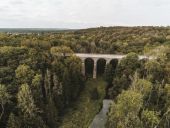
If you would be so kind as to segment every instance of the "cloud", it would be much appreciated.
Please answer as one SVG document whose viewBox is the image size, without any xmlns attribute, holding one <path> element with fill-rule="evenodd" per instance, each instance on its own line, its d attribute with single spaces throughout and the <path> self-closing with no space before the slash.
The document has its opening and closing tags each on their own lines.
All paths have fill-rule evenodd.
<svg viewBox="0 0 170 128">
<path fill-rule="evenodd" d="M 11 1 L 10 4 L 15 5 L 20 5 L 24 4 L 24 1 L 18 0 L 13 0 L 15 1 Z"/>
<path fill-rule="evenodd" d="M 170 0 L 4 0 L 6 1 L 1 1 L 0 6 L 0 27 L 58 27 L 79 28 L 90 27 L 103 26 L 126 25 L 170 25 L 170 20 L 169 16 L 170 12 Z"/>
</svg>

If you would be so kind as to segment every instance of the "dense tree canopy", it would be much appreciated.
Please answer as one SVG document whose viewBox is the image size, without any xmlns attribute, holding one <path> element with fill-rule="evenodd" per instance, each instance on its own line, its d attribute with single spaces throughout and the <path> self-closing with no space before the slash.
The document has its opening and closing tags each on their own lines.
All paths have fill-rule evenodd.
<svg viewBox="0 0 170 128">
<path fill-rule="evenodd" d="M 106 127 L 111 128 L 170 128 L 170 112 L 170 27 L 165 27 L 102 27 L 80 30 L 76 30 L 57 32 L 47 32 L 29 33 L 25 34 L 21 33 L 0 33 L 0 121 L 0 127 L 5 128 L 55 128 L 64 126 L 62 122 L 70 122 L 69 126 L 77 128 L 86 128 L 89 122 L 101 107 L 100 105 L 105 93 L 101 88 L 96 85 L 93 87 L 85 87 L 86 82 L 90 79 L 82 75 L 82 63 L 80 59 L 73 54 L 76 53 L 98 53 L 121 54 L 127 54 L 127 56 L 113 64 L 111 63 L 103 66 L 104 71 L 104 78 L 107 83 L 106 89 L 107 97 L 113 100 L 108 116 Z M 144 59 L 140 61 L 138 55 L 155 56 L 152 60 Z M 86 104 L 75 107 L 80 95 Z M 67 114 L 71 116 L 74 111 L 74 117 L 69 116 L 65 118 Z M 78 111 L 79 106 L 84 107 Z M 82 96 L 83 91 L 86 97 Z M 98 106 L 94 107 L 97 103 Z M 67 111 L 71 109 L 72 111 Z"/>
<path fill-rule="evenodd" d="M 117 128 L 123 127 L 134 128 L 138 127 L 141 128 L 169 128 L 170 126 L 169 121 L 169 113 L 170 115 L 169 106 L 169 91 L 168 93 L 170 82 L 168 77 L 170 73 L 166 71 L 170 71 L 167 67 L 169 64 L 170 59 L 168 59 L 170 47 L 166 47 L 162 46 L 160 51 L 159 47 L 155 49 L 159 49 L 159 53 L 155 54 L 156 58 L 154 60 L 150 60 L 146 61 L 144 65 L 143 72 L 142 72 L 136 68 L 133 69 L 129 67 L 128 68 L 128 64 L 127 64 L 122 67 L 127 67 L 128 69 L 132 69 L 128 71 L 129 74 L 132 71 L 136 73 L 132 73 L 133 77 L 129 83 L 123 81 L 121 84 L 125 83 L 130 87 L 128 88 L 120 88 L 117 83 L 113 82 L 113 89 L 109 90 L 113 93 L 109 94 L 115 96 L 115 93 L 119 93 L 116 95 L 118 95 L 111 107 L 110 111 L 108 115 L 107 127 L 110 128 L 114 127 Z M 121 81 L 122 79 L 121 80 L 122 75 L 126 75 L 126 72 L 121 72 L 122 74 L 116 78 L 117 81 L 117 79 Z M 131 67 L 134 64 L 138 61 L 135 62 L 130 64 Z M 124 63 L 124 59 L 119 63 L 120 65 L 123 61 Z M 128 107 L 130 103 L 132 109 Z M 139 68 L 141 67 L 139 62 Z M 115 91 L 116 88 L 119 91 Z M 141 102 L 137 102 L 138 99 Z M 119 64 L 118 66 L 117 68 L 119 69 Z M 143 73 L 147 75 L 142 75 Z M 139 109 L 134 109 L 137 107 Z M 127 114 L 131 114 L 130 116 Z M 132 112 L 135 111 L 136 113 Z M 128 58 L 127 56 L 126 59 Z M 138 95 L 139 97 L 136 96 Z"/>
</svg>

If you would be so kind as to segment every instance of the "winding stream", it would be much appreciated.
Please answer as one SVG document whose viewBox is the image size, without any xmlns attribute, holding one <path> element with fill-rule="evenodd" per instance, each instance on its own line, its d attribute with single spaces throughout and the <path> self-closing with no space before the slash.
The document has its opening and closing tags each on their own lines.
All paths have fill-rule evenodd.
<svg viewBox="0 0 170 128">
<path fill-rule="evenodd" d="M 107 120 L 107 113 L 109 109 L 110 105 L 111 102 L 112 104 L 112 100 L 103 100 L 103 106 L 100 112 L 96 115 L 91 124 L 89 127 L 90 128 L 105 128 L 105 124 Z"/>
</svg>

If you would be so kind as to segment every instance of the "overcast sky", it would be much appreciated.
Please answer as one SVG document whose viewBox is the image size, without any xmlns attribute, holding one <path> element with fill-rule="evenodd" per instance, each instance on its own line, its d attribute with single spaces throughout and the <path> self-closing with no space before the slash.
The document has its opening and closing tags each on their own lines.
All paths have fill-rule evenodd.
<svg viewBox="0 0 170 128">
<path fill-rule="evenodd" d="M 124 26 L 152 25 L 163 26 L 170 26 L 170 0 L 0 0 L 0 27 L 6 28 L 6 27 L 10 28 L 19 27 L 29 27 L 34 28 L 32 27 L 55 28 L 85 28 L 89 27 L 110 26 L 115 26 L 119 25 Z"/>
</svg>

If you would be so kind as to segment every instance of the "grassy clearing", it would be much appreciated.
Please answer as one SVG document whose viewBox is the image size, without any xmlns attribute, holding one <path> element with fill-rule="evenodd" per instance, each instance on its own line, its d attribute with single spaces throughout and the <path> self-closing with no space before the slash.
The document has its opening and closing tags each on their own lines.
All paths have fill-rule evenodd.
<svg viewBox="0 0 170 128">
<path fill-rule="evenodd" d="M 63 121 L 60 127 L 61 128 L 88 128 L 88 127 L 95 116 L 100 110 L 101 106 L 102 106 L 102 102 L 104 98 L 105 94 L 105 89 L 106 83 L 105 81 L 101 79 L 96 79 L 98 80 L 90 80 L 86 82 L 86 85 L 84 89 L 81 93 L 79 98 L 74 104 L 72 108 L 70 108 L 63 118 Z M 100 97 L 96 100 L 93 100 L 91 97 L 91 91 L 95 88 L 97 88 L 99 96 Z"/>
</svg>

